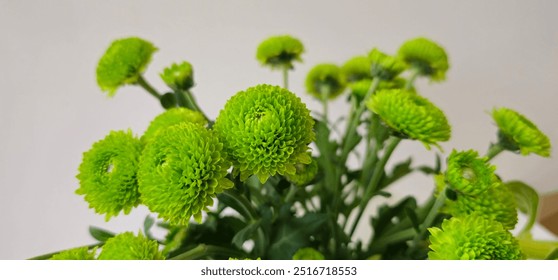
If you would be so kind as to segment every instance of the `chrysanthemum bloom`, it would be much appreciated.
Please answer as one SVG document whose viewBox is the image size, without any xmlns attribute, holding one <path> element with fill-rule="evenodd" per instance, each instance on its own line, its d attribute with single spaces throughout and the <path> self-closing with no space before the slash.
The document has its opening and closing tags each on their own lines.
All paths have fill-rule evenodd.
<svg viewBox="0 0 558 280">
<path fill-rule="evenodd" d="M 551 144 L 549 138 L 544 133 L 540 131 L 534 123 L 521 114 L 511 109 L 505 108 L 501 108 L 492 110 L 492 116 L 496 123 L 499 129 L 499 136 L 503 139 L 499 142 L 503 142 L 507 144 L 505 148 L 515 151 L 520 151 L 522 155 L 527 155 L 531 153 L 534 153 L 544 157 L 549 157 L 551 152 Z"/>
<path fill-rule="evenodd" d="M 170 66 L 164 69 L 160 75 L 163 80 L 171 89 L 176 90 L 182 90 L 186 91 L 190 89 L 194 84 L 193 74 L 193 70 L 192 65 L 188 62 L 185 61 L 179 64 L 174 63 Z"/>
<path fill-rule="evenodd" d="M 312 159 L 308 153 L 308 145 L 316 138 L 313 129 L 314 121 L 304 103 L 294 94 L 287 90 L 277 86 L 259 85 L 238 93 L 228 101 L 215 122 L 214 129 L 218 134 L 228 154 L 232 158 L 235 169 L 240 172 L 241 180 L 246 180 L 250 175 L 255 174 L 261 182 L 265 182 L 269 177 L 276 174 L 287 175 L 292 175 L 296 173 L 296 164 L 310 164 Z"/>
<path fill-rule="evenodd" d="M 163 260 L 164 257 L 159 250 L 157 241 L 153 240 L 150 240 L 141 234 L 141 233 L 137 236 L 130 232 L 125 232 L 108 239 L 104 245 L 98 259 L 101 260 Z"/>
<path fill-rule="evenodd" d="M 398 52 L 398 57 L 418 72 L 419 75 L 430 77 L 431 80 L 436 82 L 445 80 L 445 74 L 449 68 L 448 58 L 444 49 L 434 42 L 425 38 L 417 38 L 405 42 L 400 48 Z"/>
<path fill-rule="evenodd" d="M 141 152 L 143 147 L 140 140 L 134 137 L 131 131 L 111 131 L 104 139 L 94 143 L 91 149 L 83 154 L 83 160 L 79 167 L 79 173 L 76 177 L 80 182 L 80 186 L 76 191 L 77 194 L 84 195 L 84 199 L 88 202 L 90 207 L 100 214 L 106 214 L 106 220 L 118 215 L 121 210 L 126 214 L 130 212 L 132 208 L 138 205 L 140 195 L 138 191 L 137 174 Z"/>
<path fill-rule="evenodd" d="M 102 90 L 107 92 L 109 96 L 113 96 L 118 88 L 127 84 L 133 84 L 137 82 L 140 76 L 150 62 L 152 55 L 157 49 L 152 43 L 136 37 L 131 37 L 113 41 L 105 53 L 101 58 L 98 64 L 96 72 L 98 84 Z"/>
<path fill-rule="evenodd" d="M 489 164 L 486 158 L 480 158 L 477 152 L 472 150 L 459 152 L 454 150 L 447 159 L 447 169 L 445 174 L 446 180 L 449 184 L 451 189 L 467 196 L 475 196 L 480 194 L 492 187 L 496 187 L 498 184 L 495 173 L 495 168 L 493 165 Z"/>
<path fill-rule="evenodd" d="M 371 62 L 367 56 L 357 56 L 348 60 L 341 68 L 346 78 L 349 83 L 357 82 L 366 79 L 372 79 L 371 68 Z"/>
<path fill-rule="evenodd" d="M 201 212 L 211 206 L 216 195 L 224 190 L 233 186 L 232 182 L 225 178 L 230 162 L 226 160 L 222 145 L 212 131 L 193 123 L 184 122 L 168 128 L 156 134 L 154 138 L 148 142 L 142 155 L 138 177 L 142 202 L 152 211 L 157 213 L 162 218 L 173 224 L 186 225 L 193 215 L 197 222 L 201 222 Z"/>
<path fill-rule="evenodd" d="M 95 260 L 96 252 L 97 247 L 90 249 L 87 247 L 79 247 L 81 248 L 76 248 L 63 251 L 52 256 L 49 260 Z"/>
<path fill-rule="evenodd" d="M 524 258 L 517 241 L 508 230 L 504 229 L 500 223 L 483 218 L 477 215 L 469 215 L 461 218 L 454 217 L 448 220 L 443 221 L 441 228 L 429 228 L 430 235 L 430 251 L 428 255 L 429 259 L 434 260 L 519 260 Z"/>
<path fill-rule="evenodd" d="M 280 35 L 271 37 L 261 42 L 257 49 L 256 57 L 261 64 L 274 68 L 282 68 L 293 69 L 293 61 L 302 61 L 301 56 L 304 51 L 304 47 L 300 40 L 288 35 Z"/>
<path fill-rule="evenodd" d="M 371 72 L 372 76 L 384 80 L 391 80 L 393 79 L 406 69 L 406 67 L 404 63 L 396 57 L 388 55 L 375 48 L 368 54 L 371 65 Z"/>
<path fill-rule="evenodd" d="M 346 85 L 346 81 L 343 73 L 337 65 L 324 63 L 325 64 L 319 64 L 311 69 L 306 78 L 306 89 L 308 93 L 321 100 L 323 99 L 324 95 L 329 99 L 334 99 L 342 93 Z"/>
<path fill-rule="evenodd" d="M 370 110 L 379 115 L 384 122 L 396 132 L 400 134 L 404 137 L 421 141 L 428 149 L 431 144 L 437 145 L 437 142 L 445 141 L 449 140 L 451 133 L 451 128 L 444 113 L 427 99 L 411 92 L 400 90 L 380 90 L 368 101 L 367 105 Z"/>
<path fill-rule="evenodd" d="M 372 85 L 372 80 L 368 79 L 364 79 L 359 81 L 351 83 L 349 86 L 352 95 L 356 96 L 360 100 L 364 99 L 369 90 Z M 396 78 L 392 80 L 380 80 L 377 86 L 376 90 L 389 89 L 404 89 L 406 82 L 403 78 Z M 414 87 L 407 91 L 415 92 Z"/>
<path fill-rule="evenodd" d="M 293 260 L 324 260 L 325 258 L 322 253 L 321 253 L 313 248 L 309 247 L 305 247 L 307 248 L 302 248 L 297 250 L 293 256 Z"/>
<path fill-rule="evenodd" d="M 316 176 L 318 172 L 318 164 L 316 159 L 312 157 L 312 162 L 309 164 L 305 164 L 299 163 L 295 165 L 296 171 L 294 174 L 288 175 L 285 176 L 287 180 L 297 186 L 305 186 L 313 180 Z"/>
<path fill-rule="evenodd" d="M 191 110 L 186 108 L 172 108 L 162 113 L 153 119 L 149 126 L 140 140 L 145 143 L 149 141 L 159 132 L 169 127 L 183 122 L 192 123 L 198 124 L 204 126 L 208 123 L 204 116 L 200 112 Z"/>
</svg>

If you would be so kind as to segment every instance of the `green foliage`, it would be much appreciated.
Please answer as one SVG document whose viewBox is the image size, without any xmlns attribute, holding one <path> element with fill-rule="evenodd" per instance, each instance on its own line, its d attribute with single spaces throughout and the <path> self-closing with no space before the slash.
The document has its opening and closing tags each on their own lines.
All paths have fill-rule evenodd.
<svg viewBox="0 0 558 280">
<path fill-rule="evenodd" d="M 153 240 L 150 240 L 141 234 L 137 236 L 130 232 L 126 232 L 117 235 L 107 240 L 98 258 L 100 260 L 163 260 L 164 256 L 159 251 L 157 242 Z"/>
<path fill-rule="evenodd" d="M 261 64 L 273 68 L 283 68 L 292 69 L 294 61 L 302 62 L 301 56 L 305 50 L 301 41 L 289 35 L 280 35 L 271 37 L 261 42 L 257 49 L 256 57 Z"/>
<path fill-rule="evenodd" d="M 514 194 L 516 203 L 519 210 L 527 215 L 528 220 L 524 227 L 521 231 L 521 234 L 528 233 L 535 224 L 538 212 L 539 202 L 539 197 L 536 191 L 530 186 L 520 181 L 511 181 L 505 183 L 505 186 Z"/>
</svg>

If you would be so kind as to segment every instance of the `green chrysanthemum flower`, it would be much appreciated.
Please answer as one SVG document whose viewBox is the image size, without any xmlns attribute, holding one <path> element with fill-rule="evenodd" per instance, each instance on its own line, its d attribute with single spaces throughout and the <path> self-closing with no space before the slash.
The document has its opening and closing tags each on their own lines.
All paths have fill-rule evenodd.
<svg viewBox="0 0 558 280">
<path fill-rule="evenodd" d="M 441 81 L 445 80 L 445 74 L 449 68 L 448 58 L 444 49 L 434 42 L 425 38 L 415 38 L 417 39 L 410 40 L 404 43 L 400 48 L 397 55 L 410 66 L 409 67 L 416 69 L 421 76 L 429 76 L 432 81 Z"/>
<path fill-rule="evenodd" d="M 250 175 L 255 174 L 261 182 L 265 182 L 269 177 L 278 173 L 282 175 L 291 175 L 296 173 L 296 164 L 311 164 L 311 156 L 307 153 L 309 149 L 308 145 L 316 138 L 313 129 L 314 121 L 304 103 L 294 94 L 287 90 L 280 87 L 267 85 L 259 85 L 238 93 L 229 100 L 215 122 L 214 128 L 224 145 L 227 152 L 232 159 L 236 170 L 240 172 L 241 180 L 246 180 Z"/>
<path fill-rule="evenodd" d="M 454 150 L 448 158 L 447 163 L 446 179 L 452 189 L 464 195 L 471 196 L 479 195 L 489 189 L 498 185 L 497 179 L 495 173 L 495 167 L 488 163 L 487 158 L 480 158 L 477 152 L 472 150 L 460 152 Z"/>
<path fill-rule="evenodd" d="M 342 71 L 337 65 L 324 63 L 317 65 L 311 69 L 306 78 L 306 88 L 307 92 L 321 100 L 324 95 L 329 99 L 334 99 L 342 93 L 346 85 L 346 81 Z"/>
<path fill-rule="evenodd" d="M 125 232 L 108 239 L 103 247 L 98 259 L 101 260 L 164 260 L 164 257 L 158 248 L 158 243 L 154 240 L 150 240 L 142 235 L 141 233 L 137 236 L 130 232 Z"/>
<path fill-rule="evenodd" d="M 372 76 L 384 80 L 391 80 L 393 79 L 406 69 L 405 64 L 400 60 L 396 57 L 388 55 L 375 48 L 368 55 L 371 65 L 371 72 Z"/>
<path fill-rule="evenodd" d="M 186 225 L 193 215 L 197 222 L 201 222 L 201 212 L 213 204 L 214 197 L 225 189 L 232 187 L 233 183 L 225 178 L 230 163 L 225 157 L 223 146 L 213 132 L 197 124 L 185 122 L 172 126 L 158 133 L 146 146 L 141 158 L 141 163 L 138 175 L 139 183 L 139 190 L 142 195 L 142 202 L 152 211 L 158 213 L 160 217 L 168 221 L 172 224 Z"/>
<path fill-rule="evenodd" d="M 537 126 L 524 116 L 516 111 L 506 108 L 501 108 L 499 109 L 494 109 L 492 115 L 499 129 L 499 134 L 501 138 L 501 142 L 505 143 L 505 148 L 515 151 L 520 151 L 522 155 L 527 155 L 531 153 L 534 153 L 544 157 L 549 157 L 551 152 L 551 144 L 549 138 L 537 128 Z"/>
<path fill-rule="evenodd" d="M 113 41 L 105 53 L 101 58 L 98 64 L 96 72 L 97 76 L 97 82 L 102 90 L 108 92 L 108 96 L 113 96 L 118 88 L 127 84 L 133 84 L 137 82 L 140 76 L 150 62 L 152 55 L 157 49 L 152 43 L 136 37 L 131 37 Z"/>
<path fill-rule="evenodd" d="M 372 84 L 372 80 L 368 79 L 364 79 L 357 82 L 352 83 L 348 86 L 351 90 L 351 94 L 355 96 L 360 100 L 364 99 L 370 88 Z M 380 80 L 376 89 L 376 90 L 389 89 L 404 89 L 406 82 L 403 78 L 396 78 L 392 80 Z M 416 89 L 412 88 L 409 91 L 414 93 Z"/>
<path fill-rule="evenodd" d="M 97 247 L 90 249 L 87 247 L 79 247 L 81 248 L 76 248 L 63 251 L 52 256 L 49 260 L 95 260 L 96 253 Z"/>
<path fill-rule="evenodd" d="M 102 214 L 106 214 L 106 220 L 118 215 L 121 210 L 126 214 L 130 212 L 132 208 L 138 205 L 140 201 L 140 195 L 138 191 L 137 174 L 141 152 L 143 147 L 140 140 L 134 137 L 131 131 L 112 131 L 104 139 L 94 143 L 91 149 L 83 154 L 83 160 L 79 168 L 79 173 L 76 177 L 80 182 L 80 187 L 76 190 L 76 194 L 83 195 L 85 200 L 89 203 L 90 208 L 94 208 L 95 212 Z"/>
<path fill-rule="evenodd" d="M 293 260 L 324 260 L 325 258 L 322 253 L 321 253 L 313 248 L 309 247 L 305 247 L 307 248 L 302 248 L 297 250 L 295 254 L 293 256 Z"/>
<path fill-rule="evenodd" d="M 366 56 L 357 56 L 348 60 L 341 68 L 348 82 L 352 83 L 367 79 L 369 80 L 372 79 L 371 68 L 371 64 L 370 59 Z"/>
<path fill-rule="evenodd" d="M 287 180 L 295 185 L 300 186 L 305 186 L 313 180 L 316 176 L 318 172 L 318 164 L 316 159 L 312 158 L 311 164 L 305 164 L 299 163 L 295 165 L 297 171 L 293 174 L 285 176 Z"/>
<path fill-rule="evenodd" d="M 185 61 L 179 64 L 173 63 L 170 67 L 166 67 L 160 75 L 163 80 L 168 86 L 174 90 L 183 90 L 188 91 L 194 84 L 193 73 L 193 69 L 192 65 L 188 62 Z"/>
<path fill-rule="evenodd" d="M 421 141 L 428 149 L 430 144 L 436 145 L 437 142 L 450 140 L 451 132 L 451 128 L 443 112 L 437 107 L 425 98 L 411 92 L 400 90 L 379 90 L 367 103 L 368 107 L 375 113 L 379 115 L 386 124 L 397 132 L 402 134 L 406 137 Z"/>
<path fill-rule="evenodd" d="M 286 67 L 292 70 L 294 61 L 302 61 L 301 56 L 304 51 L 304 47 L 301 41 L 289 35 L 280 35 L 271 37 L 261 42 L 257 49 L 256 57 L 261 64 L 269 66 L 272 68 L 282 68 Z"/>
<path fill-rule="evenodd" d="M 199 124 L 199 125 L 204 126 L 207 124 L 206 118 L 199 112 L 187 109 L 188 108 L 173 108 L 164 112 L 159 115 L 152 121 L 142 137 L 141 140 L 146 144 L 149 140 L 154 138 L 157 133 L 169 127 L 183 122 Z"/>
<path fill-rule="evenodd" d="M 443 222 L 441 228 L 429 228 L 431 245 L 428 257 L 432 260 L 518 260 L 523 259 L 523 255 L 520 249 L 517 241 L 510 232 L 503 228 L 500 223 L 485 219 L 476 215 L 470 215 L 460 218 L 454 217 Z"/>
</svg>

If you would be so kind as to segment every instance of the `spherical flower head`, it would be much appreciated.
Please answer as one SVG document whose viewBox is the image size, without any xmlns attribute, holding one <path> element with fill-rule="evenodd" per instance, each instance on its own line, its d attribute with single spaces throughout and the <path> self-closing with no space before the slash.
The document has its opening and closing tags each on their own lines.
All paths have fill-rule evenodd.
<svg viewBox="0 0 558 280">
<path fill-rule="evenodd" d="M 430 77 L 431 81 L 437 82 L 445 80 L 445 74 L 449 68 L 448 58 L 445 50 L 436 43 L 426 38 L 415 38 L 404 43 L 400 48 L 397 55 L 410 66 L 409 67 L 416 69 L 420 75 Z"/>
<path fill-rule="evenodd" d="M 357 56 L 348 60 L 341 68 L 346 78 L 349 83 L 357 82 L 366 79 L 372 79 L 371 68 L 371 62 L 367 56 Z"/>
<path fill-rule="evenodd" d="M 95 260 L 96 253 L 97 247 L 90 249 L 87 247 L 78 247 L 80 248 L 76 248 L 63 251 L 52 256 L 49 260 Z"/>
<path fill-rule="evenodd" d="M 452 190 L 467 196 L 475 196 L 484 192 L 490 188 L 495 187 L 498 185 L 497 179 L 495 173 L 495 167 L 488 162 L 486 158 L 480 158 L 477 152 L 472 150 L 459 152 L 454 150 L 447 159 L 447 170 L 445 174 L 446 180 Z"/>
<path fill-rule="evenodd" d="M 477 215 L 469 215 L 461 218 L 454 217 L 448 220 L 444 220 L 440 228 L 429 228 L 430 236 L 430 247 L 431 251 L 427 254 L 430 260 L 520 260 L 524 258 L 517 241 L 508 230 L 504 229 L 500 223 L 486 219 Z"/>
<path fill-rule="evenodd" d="M 294 61 L 302 62 L 301 56 L 305 50 L 301 41 L 289 35 L 280 35 L 271 37 L 261 42 L 257 49 L 256 57 L 261 64 L 273 68 L 285 68 L 292 69 Z"/>
<path fill-rule="evenodd" d="M 226 158 L 223 150 L 223 146 L 213 132 L 195 123 L 184 122 L 168 128 L 156 134 L 154 138 L 147 144 L 142 155 L 138 176 L 139 182 L 139 190 L 142 196 L 142 201 L 152 212 L 156 212 L 162 218 L 175 225 L 187 225 L 192 216 L 201 223 L 201 212 L 214 204 L 213 200 L 217 194 L 233 186 L 232 182 L 225 178 L 230 163 Z"/>
<path fill-rule="evenodd" d="M 285 176 L 287 180 L 297 186 L 305 186 L 309 184 L 316 176 L 318 172 L 318 164 L 316 159 L 312 157 L 312 160 L 310 164 L 299 163 L 295 165 L 296 171 L 294 174 Z"/>
<path fill-rule="evenodd" d="M 255 174 L 261 182 L 265 182 L 269 177 L 277 174 L 286 175 L 292 175 L 296 173 L 296 165 L 300 163 L 305 164 L 311 164 L 311 156 L 307 153 L 309 149 L 308 145 L 316 138 L 313 129 L 314 121 L 304 103 L 294 94 L 287 90 L 277 86 L 259 85 L 238 93 L 228 100 L 215 122 L 214 129 L 218 134 L 228 154 L 232 159 L 235 169 L 240 172 L 241 180 L 245 180 L 251 175 Z"/>
<path fill-rule="evenodd" d="M 158 243 L 154 240 L 150 240 L 141 234 L 141 233 L 137 236 L 130 232 L 125 232 L 108 239 L 104 245 L 98 259 L 101 260 L 164 260 L 164 257 L 158 248 Z"/>
<path fill-rule="evenodd" d="M 513 151 L 520 151 L 522 155 L 527 155 L 531 153 L 534 153 L 544 157 L 549 157 L 551 152 L 551 144 L 549 138 L 544 133 L 540 131 L 534 123 L 521 114 L 511 109 L 505 108 L 501 108 L 492 110 L 492 116 L 496 123 L 499 129 L 499 134 L 501 138 L 501 142 L 505 143 L 505 147 Z"/>
<path fill-rule="evenodd" d="M 431 144 L 437 145 L 437 142 L 450 140 L 451 132 L 451 128 L 444 113 L 427 99 L 417 94 L 411 92 L 400 90 L 380 90 L 368 101 L 367 105 L 369 109 L 380 116 L 384 123 L 403 136 L 420 141 L 429 149 Z"/>
<path fill-rule="evenodd" d="M 182 90 L 186 91 L 190 89 L 194 84 L 193 73 L 193 69 L 192 65 L 188 62 L 185 61 L 179 64 L 174 63 L 170 66 L 164 69 L 160 75 L 163 80 L 171 89 L 176 90 Z"/>
<path fill-rule="evenodd" d="M 406 69 L 406 67 L 404 63 L 396 57 L 388 55 L 375 48 L 369 53 L 368 57 L 371 64 L 371 72 L 372 76 L 384 80 L 391 80 L 393 79 Z"/>
<path fill-rule="evenodd" d="M 83 195 L 85 200 L 89 203 L 89 207 L 94 209 L 96 213 L 105 214 L 108 221 L 112 216 L 117 216 L 121 210 L 126 214 L 130 212 L 132 208 L 138 205 L 140 201 L 140 195 L 138 191 L 137 174 L 140 156 L 143 148 L 141 141 L 134 137 L 131 131 L 111 131 L 104 139 L 94 143 L 91 149 L 83 154 L 83 160 L 79 167 L 79 174 L 76 176 L 80 183 L 80 187 L 76 190 L 76 194 Z"/>
<path fill-rule="evenodd" d="M 152 121 L 142 137 L 142 142 L 146 143 L 155 137 L 156 134 L 165 129 L 171 126 L 181 123 L 194 123 L 203 126 L 207 125 L 207 120 L 200 112 L 191 110 L 186 108 L 173 108 L 164 112 L 159 115 Z"/>
<path fill-rule="evenodd" d="M 337 65 L 325 63 L 323 64 L 319 64 L 311 69 L 306 78 L 306 89 L 308 93 L 321 100 L 324 99 L 324 95 L 327 99 L 334 99 L 342 93 L 346 86 L 345 76 L 341 70 Z"/>
<path fill-rule="evenodd" d="M 107 92 L 109 96 L 113 96 L 118 88 L 124 85 L 136 83 L 138 79 L 149 63 L 153 54 L 157 49 L 153 44 L 140 38 L 134 37 L 114 40 L 101 58 L 98 64 L 96 72 L 98 84 L 102 90 Z"/>
<path fill-rule="evenodd" d="M 325 258 L 322 253 L 321 253 L 313 248 L 309 247 L 305 247 L 307 248 L 302 248 L 297 250 L 293 256 L 293 260 L 324 260 Z"/>
</svg>

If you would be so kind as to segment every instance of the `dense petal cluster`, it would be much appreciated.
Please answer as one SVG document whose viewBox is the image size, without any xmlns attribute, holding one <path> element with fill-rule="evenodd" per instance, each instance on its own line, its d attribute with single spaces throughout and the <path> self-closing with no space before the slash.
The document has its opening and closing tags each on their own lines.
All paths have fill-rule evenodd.
<svg viewBox="0 0 558 280">
<path fill-rule="evenodd" d="M 328 99 L 334 99 L 342 93 L 346 86 L 346 80 L 341 68 L 334 64 L 325 63 L 323 64 L 318 64 L 310 70 L 306 78 L 306 91 L 318 99 L 324 99 L 324 95 Z"/>
<path fill-rule="evenodd" d="M 371 68 L 371 62 L 367 56 L 357 56 L 348 60 L 341 68 L 346 78 L 347 82 L 351 83 L 360 81 L 366 79 L 372 79 Z"/>
<path fill-rule="evenodd" d="M 140 140 L 134 137 L 131 131 L 111 131 L 104 139 L 94 143 L 91 149 L 83 154 L 83 160 L 79 167 L 79 174 L 76 176 L 80 183 L 80 187 L 76 191 L 77 194 L 84 195 L 84 199 L 88 202 L 90 207 L 100 214 L 106 214 L 107 220 L 123 211 L 127 215 L 131 209 L 139 204 L 140 195 L 138 191 L 137 174 L 141 152 L 143 147 Z"/>
<path fill-rule="evenodd" d="M 449 68 L 448 58 L 445 50 L 436 43 L 426 38 L 415 38 L 404 43 L 400 48 L 398 52 L 398 57 L 406 63 L 412 68 L 416 69 L 420 75 L 429 76 L 432 81 L 441 81 L 445 80 L 445 74 Z"/>
<path fill-rule="evenodd" d="M 295 165 L 297 171 L 293 174 L 287 175 L 285 176 L 287 180 L 295 185 L 300 186 L 305 186 L 311 182 L 316 176 L 318 172 L 318 164 L 316 159 L 312 157 L 312 162 L 309 164 L 305 164 L 299 163 Z"/>
<path fill-rule="evenodd" d="M 153 53 L 158 49 L 153 44 L 140 38 L 135 37 L 131 37 L 113 41 L 105 53 L 101 58 L 96 69 L 97 82 L 101 89 L 107 92 L 109 96 L 113 96 L 118 88 L 126 84 L 132 84 L 136 83 L 138 79 L 150 61 Z"/>
<path fill-rule="evenodd" d="M 271 37 L 261 42 L 257 49 L 256 57 L 261 64 L 269 66 L 273 68 L 282 68 L 286 67 L 292 70 L 294 61 L 302 61 L 301 56 L 305 50 L 302 42 L 298 39 L 288 35 L 280 35 Z"/>
<path fill-rule="evenodd" d="M 142 137 L 141 140 L 145 143 L 149 141 L 154 138 L 156 134 L 164 129 L 183 122 L 189 123 L 193 123 L 205 126 L 207 122 L 206 118 L 200 112 L 191 110 L 186 108 L 172 108 L 162 113 L 153 119 L 149 126 Z"/>
<path fill-rule="evenodd" d="M 315 249 L 310 247 L 305 247 L 307 248 L 302 248 L 296 251 L 294 255 L 293 256 L 293 260 L 323 260 L 325 259 L 324 255 Z"/>
<path fill-rule="evenodd" d="M 504 229 L 500 223 L 485 219 L 477 215 L 469 215 L 461 218 L 454 217 L 443 222 L 440 228 L 430 228 L 430 251 L 428 255 L 429 259 L 434 260 L 518 260 L 523 259 L 523 255 L 520 249 L 517 241 L 508 230 Z"/>
<path fill-rule="evenodd" d="M 499 184 L 495 174 L 495 167 L 488 162 L 486 158 L 480 158 L 477 152 L 472 150 L 460 152 L 454 150 L 447 159 L 447 170 L 445 174 L 447 182 L 452 189 L 464 195 L 471 196 L 475 196 L 480 194 L 492 187 L 495 187 Z"/>
<path fill-rule="evenodd" d="M 492 116 L 499 129 L 499 134 L 503 139 L 500 141 L 506 143 L 506 148 L 520 151 L 522 155 L 527 155 L 531 153 L 534 153 L 544 157 L 549 157 L 551 152 L 551 144 L 549 138 L 544 133 L 540 131 L 534 123 L 521 114 L 511 109 L 505 108 L 501 108 L 499 109 L 493 109 Z"/>
<path fill-rule="evenodd" d="M 397 132 L 409 138 L 421 141 L 428 149 L 430 144 L 437 144 L 437 142 L 450 140 L 451 132 L 451 128 L 444 113 L 427 99 L 411 92 L 400 90 L 380 90 L 369 100 L 367 104 L 370 110 L 379 115 L 386 124 Z"/>
<path fill-rule="evenodd" d="M 396 57 L 386 54 L 375 48 L 368 55 L 371 65 L 371 73 L 373 77 L 378 78 L 384 80 L 391 80 L 393 79 L 406 69 L 405 63 Z"/>
<path fill-rule="evenodd" d="M 125 232 L 108 239 L 104 245 L 98 259 L 101 260 L 163 260 L 164 257 L 158 248 L 158 243 L 154 240 L 150 240 L 141 234 L 137 236 L 130 232 Z"/>
<path fill-rule="evenodd" d="M 294 94 L 287 90 L 280 87 L 267 85 L 259 85 L 238 93 L 228 100 L 215 122 L 214 128 L 223 143 L 228 154 L 232 158 L 235 169 L 240 172 L 241 180 L 247 179 L 250 175 L 255 174 L 261 182 L 265 182 L 269 177 L 276 174 L 291 175 L 296 173 L 296 164 L 302 163 L 307 164 L 311 163 L 311 156 L 307 153 L 309 149 L 308 145 L 316 138 L 313 129 L 314 122 L 305 104 Z"/>
<path fill-rule="evenodd" d="M 223 151 L 223 146 L 213 132 L 195 123 L 184 122 L 168 128 L 158 133 L 146 146 L 141 158 L 141 163 L 138 175 L 139 185 L 139 190 L 142 195 L 142 202 L 152 211 L 157 213 L 162 218 L 173 224 L 183 225 L 187 224 L 192 216 L 201 223 L 201 212 L 213 204 L 213 200 L 218 193 L 233 186 L 232 182 L 225 178 L 230 164 Z"/>
<path fill-rule="evenodd" d="M 49 260 L 95 260 L 96 252 L 97 248 L 90 249 L 87 247 L 78 247 L 80 248 L 76 248 L 63 251 L 52 256 Z"/>
<path fill-rule="evenodd" d="M 160 75 L 164 82 L 171 88 L 175 90 L 183 90 L 187 91 L 194 85 L 193 70 L 193 66 L 188 62 L 185 61 L 179 64 L 174 63 L 170 66 L 164 69 Z"/>
</svg>

